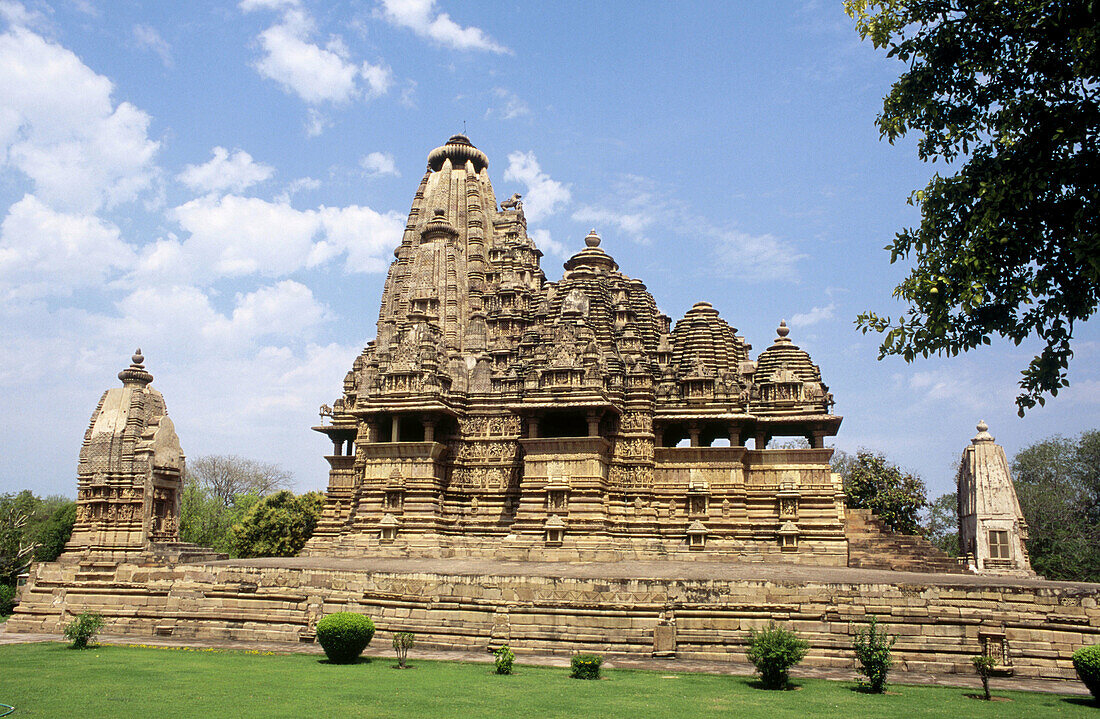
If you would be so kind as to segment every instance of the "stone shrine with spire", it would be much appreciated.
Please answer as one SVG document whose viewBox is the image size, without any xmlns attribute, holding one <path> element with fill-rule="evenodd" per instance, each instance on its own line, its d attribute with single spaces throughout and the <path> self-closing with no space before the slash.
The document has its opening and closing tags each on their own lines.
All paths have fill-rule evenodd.
<svg viewBox="0 0 1100 719">
<path fill-rule="evenodd" d="M 383 290 L 376 337 L 356 359 L 334 404 L 322 408 L 322 431 L 333 443 L 325 513 L 305 553 L 321 555 L 375 553 L 415 556 L 463 553 L 512 558 L 652 557 L 684 552 L 842 565 L 846 562 L 843 493 L 823 441 L 841 425 L 819 369 L 791 339 L 782 321 L 773 344 L 752 361 L 751 347 L 709 302 L 697 302 L 674 327 L 640 280 L 628 276 L 605 250 L 595 229 L 584 240 L 585 247 L 565 262 L 561 280 L 549 281 L 540 266 L 542 254 L 530 237 L 519 195 L 498 204 L 489 178 L 487 157 L 461 134 L 431 152 Z M 776 437 L 805 438 L 808 448 L 766 449 Z"/>
</svg>

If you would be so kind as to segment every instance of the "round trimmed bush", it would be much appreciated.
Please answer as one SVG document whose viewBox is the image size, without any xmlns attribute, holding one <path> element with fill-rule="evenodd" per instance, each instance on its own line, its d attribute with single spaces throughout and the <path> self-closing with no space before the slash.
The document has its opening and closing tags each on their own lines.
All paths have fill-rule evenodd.
<svg viewBox="0 0 1100 719">
<path fill-rule="evenodd" d="M 375 632 L 375 627 L 371 619 L 364 615 L 348 612 L 337 612 L 323 617 L 318 623 L 316 629 L 316 638 L 323 648 L 328 659 L 335 664 L 347 664 L 354 663 L 362 652 L 369 644 Z"/>
<path fill-rule="evenodd" d="M 1095 699 L 1100 700 L 1100 645 L 1094 645 L 1079 649 L 1072 656 L 1073 665 L 1079 677 L 1089 690 Z"/>
</svg>

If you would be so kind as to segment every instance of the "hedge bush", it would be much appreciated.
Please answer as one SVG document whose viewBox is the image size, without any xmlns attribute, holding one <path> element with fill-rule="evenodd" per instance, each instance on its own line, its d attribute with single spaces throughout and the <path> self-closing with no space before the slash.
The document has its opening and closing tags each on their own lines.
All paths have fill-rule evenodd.
<svg viewBox="0 0 1100 719">
<path fill-rule="evenodd" d="M 508 645 L 504 645 L 494 652 L 495 659 L 494 662 L 496 673 L 502 675 L 508 675 L 512 674 L 515 655 Z"/>
<path fill-rule="evenodd" d="M 1089 690 L 1095 699 L 1100 700 L 1100 645 L 1093 645 L 1079 649 L 1073 654 L 1072 659 L 1073 665 L 1079 677 Z"/>
<path fill-rule="evenodd" d="M 0 616 L 8 616 L 14 612 L 16 588 L 10 585 L 0 584 Z"/>
<path fill-rule="evenodd" d="M 328 659 L 335 664 L 347 664 L 354 663 L 362 652 L 369 644 L 375 632 L 375 627 L 370 618 L 364 615 L 348 612 L 337 612 L 326 616 L 319 621 L 316 628 L 316 638 L 323 648 Z"/>
<path fill-rule="evenodd" d="M 408 652 L 415 644 L 415 637 L 413 633 L 409 632 L 398 632 L 393 635 L 392 641 L 392 645 L 395 650 L 400 667 L 405 669 Z"/>
<path fill-rule="evenodd" d="M 989 679 L 992 673 L 996 663 L 993 657 L 985 655 L 980 655 L 971 657 L 971 662 L 981 679 L 984 693 L 984 699 L 988 701 L 991 700 L 989 685 Z"/>
<path fill-rule="evenodd" d="M 83 649 L 94 643 L 94 638 L 104 624 L 104 619 L 99 613 L 91 611 L 84 611 L 73 619 L 64 629 L 64 636 L 72 641 L 70 648 Z"/>
<path fill-rule="evenodd" d="M 764 687 L 770 689 L 785 689 L 789 681 L 788 670 L 803 659 L 809 647 L 808 643 L 797 636 L 795 632 L 786 629 L 778 625 L 773 621 L 769 621 L 767 627 L 761 630 L 750 630 L 749 635 L 750 646 L 747 652 L 747 656 L 761 676 L 761 681 Z"/>
<path fill-rule="evenodd" d="M 866 628 L 856 630 L 853 637 L 853 647 L 860 665 L 859 671 L 867 677 L 866 681 L 861 680 L 860 685 L 872 693 L 885 693 L 888 673 L 892 665 L 891 650 L 898 638 L 896 634 L 892 636 L 880 628 L 875 617 L 871 616 L 870 622 Z"/>
<path fill-rule="evenodd" d="M 603 659 L 601 655 L 578 654 L 571 657 L 571 677 L 579 679 L 600 679 L 600 669 Z"/>
</svg>

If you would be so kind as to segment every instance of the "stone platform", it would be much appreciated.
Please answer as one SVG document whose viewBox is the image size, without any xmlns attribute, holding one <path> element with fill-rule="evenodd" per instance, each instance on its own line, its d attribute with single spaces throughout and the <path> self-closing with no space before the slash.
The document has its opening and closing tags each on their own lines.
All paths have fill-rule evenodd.
<svg viewBox="0 0 1100 719">
<path fill-rule="evenodd" d="M 747 632 L 773 618 L 798 631 L 812 646 L 805 662 L 812 667 L 846 669 L 852 667 L 851 634 L 872 614 L 900 637 L 894 651 L 901 671 L 971 675 L 970 657 L 981 652 L 983 644 L 1006 648 L 1012 672 L 1018 677 L 1070 679 L 1075 676 L 1069 657 L 1079 647 L 1100 642 L 1100 585 L 1015 578 L 779 564 L 655 561 L 568 563 L 446 559 L 392 559 L 296 557 L 164 565 L 119 564 L 111 573 L 73 561 L 36 565 L 6 632 L 57 632 L 71 614 L 90 608 L 106 616 L 106 634 L 289 643 L 313 642 L 316 620 L 332 611 L 359 611 L 374 617 L 383 645 L 394 631 L 415 631 L 420 646 L 479 652 L 506 643 L 522 654 L 565 654 L 587 650 L 625 658 L 661 655 L 708 662 L 742 662 Z"/>
</svg>

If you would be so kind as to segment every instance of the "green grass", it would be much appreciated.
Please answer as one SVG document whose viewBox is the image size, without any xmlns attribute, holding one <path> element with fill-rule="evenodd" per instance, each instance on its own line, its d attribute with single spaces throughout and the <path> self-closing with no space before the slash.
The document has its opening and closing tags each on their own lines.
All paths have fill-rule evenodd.
<svg viewBox="0 0 1100 719">
<path fill-rule="evenodd" d="M 1036 693 L 993 691 L 1012 700 L 989 703 L 965 697 L 975 689 L 891 685 L 887 696 L 868 695 L 853 690 L 854 683 L 799 679 L 797 691 L 774 692 L 755 688 L 752 678 L 681 673 L 667 672 L 606 669 L 604 681 L 569 680 L 567 667 L 552 668 L 517 665 L 515 676 L 494 676 L 491 664 L 409 660 L 413 670 L 395 670 L 396 659 L 380 658 L 350 666 L 329 665 L 316 655 L 258 655 L 239 652 L 210 652 L 107 646 L 76 652 L 59 643 L 0 645 L 0 702 L 17 706 L 17 717 L 292 717 L 476 719 L 480 717 L 559 718 L 731 717 L 800 718 L 902 717 L 909 719 L 928 717 L 1096 717 L 1096 707 L 1088 699 Z"/>
</svg>

